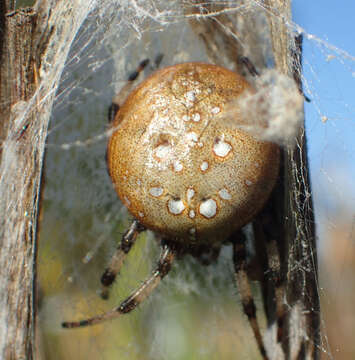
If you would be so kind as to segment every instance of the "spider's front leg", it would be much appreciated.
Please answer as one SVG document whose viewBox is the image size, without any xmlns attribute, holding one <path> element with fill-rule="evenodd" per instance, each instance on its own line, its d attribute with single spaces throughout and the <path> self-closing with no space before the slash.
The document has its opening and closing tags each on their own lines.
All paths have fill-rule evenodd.
<svg viewBox="0 0 355 360">
<path fill-rule="evenodd" d="M 110 264 L 103 274 L 101 278 L 102 289 L 101 296 L 103 299 L 107 299 L 109 295 L 108 291 L 115 279 L 127 255 L 134 243 L 139 233 L 146 229 L 136 220 L 134 220 L 129 229 L 124 235 L 121 242 L 111 260 Z M 120 106 L 126 99 L 135 84 L 135 82 L 140 74 L 149 63 L 150 59 L 145 59 L 139 63 L 138 67 L 128 76 L 127 82 L 113 99 L 108 111 L 108 119 L 111 124 L 120 108 Z M 159 54 L 155 59 L 155 67 L 158 68 L 163 58 L 163 54 Z M 106 158 L 107 160 L 107 153 Z"/>
<path fill-rule="evenodd" d="M 117 113 L 129 94 L 132 90 L 135 84 L 137 79 L 142 71 L 146 68 L 150 61 L 149 59 L 145 59 L 140 62 L 137 68 L 131 73 L 129 75 L 126 83 L 117 94 L 117 95 L 113 97 L 112 102 L 108 110 L 108 119 L 110 123 L 113 121 Z M 160 65 L 163 58 L 163 54 L 158 54 L 154 61 L 154 68 L 157 69 Z"/>
<path fill-rule="evenodd" d="M 149 59 L 144 59 L 146 60 L 141 61 L 135 71 L 134 71 L 129 75 L 126 83 L 112 100 L 112 102 L 108 110 L 108 118 L 109 122 L 112 122 L 120 108 L 120 106 L 125 100 L 130 92 L 131 92 L 136 80 L 137 79 L 139 75 L 149 63 Z"/>
<path fill-rule="evenodd" d="M 160 257 L 156 268 L 148 279 L 126 299 L 117 307 L 103 314 L 85 320 L 70 322 L 63 322 L 62 325 L 65 328 L 77 328 L 101 323 L 107 320 L 111 320 L 131 311 L 137 307 L 146 297 L 148 297 L 170 270 L 176 255 L 176 250 L 163 243 Z"/>
</svg>

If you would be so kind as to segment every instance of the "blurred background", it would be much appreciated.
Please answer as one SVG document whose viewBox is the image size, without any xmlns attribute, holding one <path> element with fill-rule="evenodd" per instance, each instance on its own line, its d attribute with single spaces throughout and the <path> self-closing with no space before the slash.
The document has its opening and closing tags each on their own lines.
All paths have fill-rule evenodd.
<svg viewBox="0 0 355 360">
<path fill-rule="evenodd" d="M 207 61 L 203 45 L 195 38 L 185 17 L 176 10 L 174 1 L 162 10 L 157 2 L 111 2 L 90 15 L 74 43 L 64 71 L 54 107 L 48 139 L 39 250 L 39 344 L 44 359 L 57 360 L 68 359 L 148 359 L 260 359 L 247 321 L 241 310 L 240 299 L 234 285 L 230 246 L 226 246 L 216 264 L 204 268 L 189 256 L 177 263 L 169 275 L 149 299 L 132 313 L 114 321 L 93 327 L 64 331 L 60 325 L 63 320 L 76 320 L 106 311 L 117 305 L 149 275 L 156 262 L 158 250 L 152 234 L 143 235 L 132 250 L 113 289 L 111 298 L 104 302 L 98 295 L 100 277 L 121 236 L 131 221 L 127 212 L 118 200 L 106 171 L 105 156 L 107 123 L 106 116 L 112 97 L 124 83 L 128 75 L 142 59 L 164 53 L 163 66 L 191 60 Z M 322 335 L 321 352 L 324 359 L 355 359 L 355 345 L 352 335 L 355 329 L 355 262 L 354 111 L 354 64 L 353 17 L 355 5 L 351 0 L 344 0 L 339 7 L 329 0 L 318 2 L 295 0 L 293 6 L 294 29 L 304 33 L 304 90 L 312 102 L 306 105 L 306 124 L 319 253 L 319 291 L 322 307 Z M 154 71 L 148 66 L 144 75 Z"/>
</svg>

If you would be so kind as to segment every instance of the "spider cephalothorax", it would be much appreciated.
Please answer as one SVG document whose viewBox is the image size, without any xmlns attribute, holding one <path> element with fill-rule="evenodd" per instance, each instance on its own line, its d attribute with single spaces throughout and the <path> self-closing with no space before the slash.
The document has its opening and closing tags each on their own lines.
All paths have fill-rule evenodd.
<svg viewBox="0 0 355 360">
<path fill-rule="evenodd" d="M 148 229 L 155 231 L 161 240 L 162 252 L 157 269 L 149 279 L 122 304 L 108 313 L 80 322 L 64 323 L 64 327 L 76 327 L 94 324 L 130 311 L 148 295 L 168 272 L 175 257 L 187 252 L 197 257 L 208 254 L 212 257 L 218 255 L 221 244 L 229 239 L 234 245 L 234 257 L 236 276 L 240 288 L 244 310 L 250 320 L 262 354 L 266 357 L 255 315 L 255 308 L 249 286 L 245 281 L 246 266 L 244 243 L 240 236 L 232 234 L 251 220 L 266 202 L 275 184 L 279 166 L 279 150 L 277 145 L 267 142 L 262 142 L 224 121 L 225 107 L 246 91 L 253 91 L 251 85 L 240 75 L 219 66 L 201 63 L 186 63 L 165 68 L 154 73 L 130 93 L 122 105 L 115 101 L 116 115 L 112 123 L 112 132 L 107 149 L 107 162 L 110 175 L 118 195 L 135 219 L 123 238 L 117 252 L 102 278 L 104 288 L 103 297 L 108 297 L 107 289 L 112 283 L 139 232 Z M 232 122 L 238 123 L 240 115 L 237 107 L 233 113 Z M 145 64 L 146 60 L 129 79 L 131 84 Z M 124 88 L 127 93 L 130 84 Z"/>
</svg>

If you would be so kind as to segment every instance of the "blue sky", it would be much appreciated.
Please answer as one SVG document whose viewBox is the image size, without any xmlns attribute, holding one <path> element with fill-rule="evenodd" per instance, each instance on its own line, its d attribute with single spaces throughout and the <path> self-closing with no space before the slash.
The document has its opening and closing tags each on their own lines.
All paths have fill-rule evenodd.
<svg viewBox="0 0 355 360">
<path fill-rule="evenodd" d="M 345 204 L 349 208 L 350 212 L 355 210 L 355 188 L 354 184 L 355 164 L 354 148 L 355 138 L 355 123 L 354 119 L 355 107 L 355 58 L 354 24 L 355 0 L 342 0 L 337 3 L 329 0 L 316 1 L 302 0 L 293 0 L 293 20 L 304 29 L 306 33 L 304 44 L 304 65 L 305 87 L 309 86 L 311 91 L 307 94 L 312 98 L 312 104 L 306 104 L 306 121 L 313 188 L 317 208 L 331 218 L 331 213 L 336 211 Z M 324 124 L 321 120 L 322 116 L 329 118 Z M 323 46 L 322 40 L 330 45 Z M 335 46 L 340 52 L 330 47 Z M 350 58 L 341 51 L 348 53 Z"/>
</svg>

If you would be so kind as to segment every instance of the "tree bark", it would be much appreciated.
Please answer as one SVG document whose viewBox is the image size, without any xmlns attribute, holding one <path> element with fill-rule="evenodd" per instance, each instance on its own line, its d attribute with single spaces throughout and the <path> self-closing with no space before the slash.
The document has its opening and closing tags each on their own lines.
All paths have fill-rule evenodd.
<svg viewBox="0 0 355 360">
<path fill-rule="evenodd" d="M 0 241 L 1 245 L 0 260 L 0 359 L 35 359 L 36 297 L 36 264 L 37 234 L 41 180 L 48 123 L 54 97 L 70 46 L 77 31 L 90 9 L 84 0 L 71 1 L 61 0 L 48 0 L 38 1 L 35 8 L 14 10 L 14 0 L 0 0 L 0 34 L 1 38 L 0 67 L 0 111 L 1 117 L 0 130 L 1 152 L 0 175 Z"/>
<path fill-rule="evenodd" d="M 284 347 L 290 359 L 319 359 L 320 323 L 320 306 L 317 286 L 318 272 L 315 225 L 308 164 L 305 128 L 301 128 L 295 147 L 284 152 L 283 169 L 284 184 L 283 189 L 284 208 L 279 221 L 285 220 L 284 230 L 285 238 L 285 249 L 284 266 L 286 273 L 287 287 L 286 291 L 287 303 L 289 307 L 288 318 L 288 335 L 284 342 Z M 266 0 L 265 3 L 269 11 L 269 19 L 271 36 L 276 69 L 285 74 L 294 78 L 301 90 L 303 86 L 300 82 L 302 69 L 301 61 L 302 51 L 302 36 L 292 33 L 287 24 L 291 24 L 291 0 Z"/>
<path fill-rule="evenodd" d="M 2 359 L 33 359 L 34 349 L 35 307 L 36 238 L 39 193 L 45 135 L 36 119 L 36 114 L 32 111 L 26 115 L 26 105 L 33 95 L 35 88 L 35 80 L 34 69 L 37 64 L 33 55 L 33 40 L 37 19 L 34 10 L 2 13 L 2 31 L 3 41 L 1 61 L 1 139 L 0 192 L 1 196 L 0 211 L 0 239 L 1 243 L 0 264 L 0 353 Z M 30 123 L 35 125 L 29 127 Z"/>
</svg>

